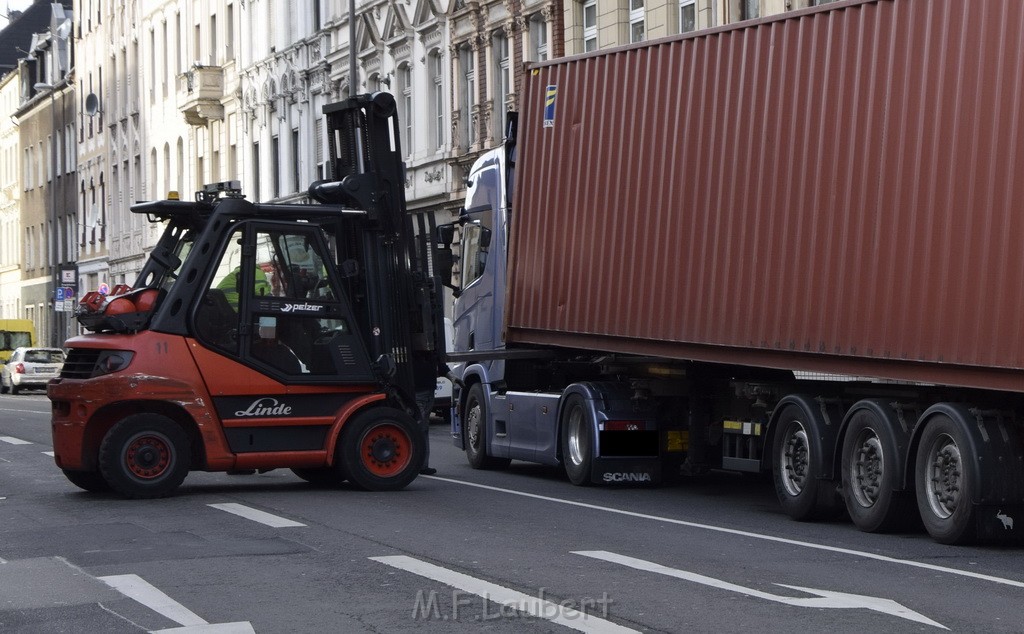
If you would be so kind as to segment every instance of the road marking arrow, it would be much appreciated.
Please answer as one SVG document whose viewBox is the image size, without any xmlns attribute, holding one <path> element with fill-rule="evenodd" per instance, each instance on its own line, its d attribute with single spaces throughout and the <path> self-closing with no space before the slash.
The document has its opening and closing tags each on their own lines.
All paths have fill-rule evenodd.
<svg viewBox="0 0 1024 634">
<path fill-rule="evenodd" d="M 576 554 L 685 580 L 700 584 L 792 606 L 822 608 L 852 609 L 857 608 L 871 610 L 943 629 L 948 628 L 892 600 L 880 598 L 780 584 L 776 585 L 812 594 L 817 596 L 800 598 L 777 595 L 746 587 L 692 572 L 671 568 L 651 562 L 606 551 L 572 551 Z"/>
</svg>

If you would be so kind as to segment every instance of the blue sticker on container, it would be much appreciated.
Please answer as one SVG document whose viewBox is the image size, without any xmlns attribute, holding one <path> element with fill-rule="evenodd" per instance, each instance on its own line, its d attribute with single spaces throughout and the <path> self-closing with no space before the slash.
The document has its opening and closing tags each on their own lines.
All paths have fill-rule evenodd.
<svg viewBox="0 0 1024 634">
<path fill-rule="evenodd" d="M 554 126 L 555 110 L 555 101 L 557 93 L 557 86 L 553 85 L 548 85 L 546 89 L 543 127 L 548 128 Z"/>
</svg>

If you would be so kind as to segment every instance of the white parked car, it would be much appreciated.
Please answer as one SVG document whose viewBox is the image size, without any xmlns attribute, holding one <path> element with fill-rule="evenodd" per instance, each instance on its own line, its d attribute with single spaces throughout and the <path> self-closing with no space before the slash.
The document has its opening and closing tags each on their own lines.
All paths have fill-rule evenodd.
<svg viewBox="0 0 1024 634">
<path fill-rule="evenodd" d="M 7 363 L 0 368 L 0 393 L 6 393 L 17 394 L 21 389 L 34 388 L 40 388 L 45 389 L 48 382 L 59 375 L 65 359 L 64 350 L 56 348 L 20 347 L 15 349 Z"/>
<path fill-rule="evenodd" d="M 451 380 L 443 376 L 437 378 L 435 392 L 433 412 L 439 416 L 446 422 L 450 423 L 453 388 Z M 453 346 L 454 333 L 452 321 L 448 318 L 444 318 L 444 322 L 446 351 L 451 351 Z M 453 365 L 449 363 L 449 368 Z"/>
</svg>

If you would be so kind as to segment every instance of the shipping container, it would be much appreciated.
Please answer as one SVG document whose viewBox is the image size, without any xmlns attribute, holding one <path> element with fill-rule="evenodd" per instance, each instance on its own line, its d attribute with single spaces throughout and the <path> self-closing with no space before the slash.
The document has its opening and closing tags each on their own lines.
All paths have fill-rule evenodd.
<svg viewBox="0 0 1024 634">
<path fill-rule="evenodd" d="M 508 298 L 508 340 L 943 383 L 1024 391 L 1024 212 L 1024 179 L 1018 177 L 1024 162 L 1024 3 L 1014 0 L 887 0 L 843 3 L 824 11 L 804 11 L 734 27 L 538 65 L 524 79 Z"/>
</svg>

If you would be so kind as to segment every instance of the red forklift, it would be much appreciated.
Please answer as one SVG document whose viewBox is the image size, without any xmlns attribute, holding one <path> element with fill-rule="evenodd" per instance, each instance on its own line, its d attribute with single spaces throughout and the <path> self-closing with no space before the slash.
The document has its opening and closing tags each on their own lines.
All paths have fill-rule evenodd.
<svg viewBox="0 0 1024 634">
<path fill-rule="evenodd" d="M 236 182 L 205 186 L 193 202 L 169 200 L 136 204 L 131 211 L 167 225 L 133 287 L 118 286 L 110 295 L 86 294 L 76 316 L 89 333 L 67 340 L 68 357 L 60 376 L 49 385 L 55 462 L 74 485 L 91 492 L 110 490 L 130 498 L 162 497 L 175 491 L 190 470 L 235 473 L 287 468 L 311 484 L 331 485 L 346 481 L 365 491 L 405 488 L 425 466 L 427 421 L 438 374 L 445 374 L 441 291 L 432 261 L 433 216 L 411 214 L 406 210 L 404 172 L 394 97 L 386 93 L 358 96 L 323 108 L 329 133 L 330 177 L 309 187 L 316 204 L 258 204 L 243 199 Z"/>
</svg>

